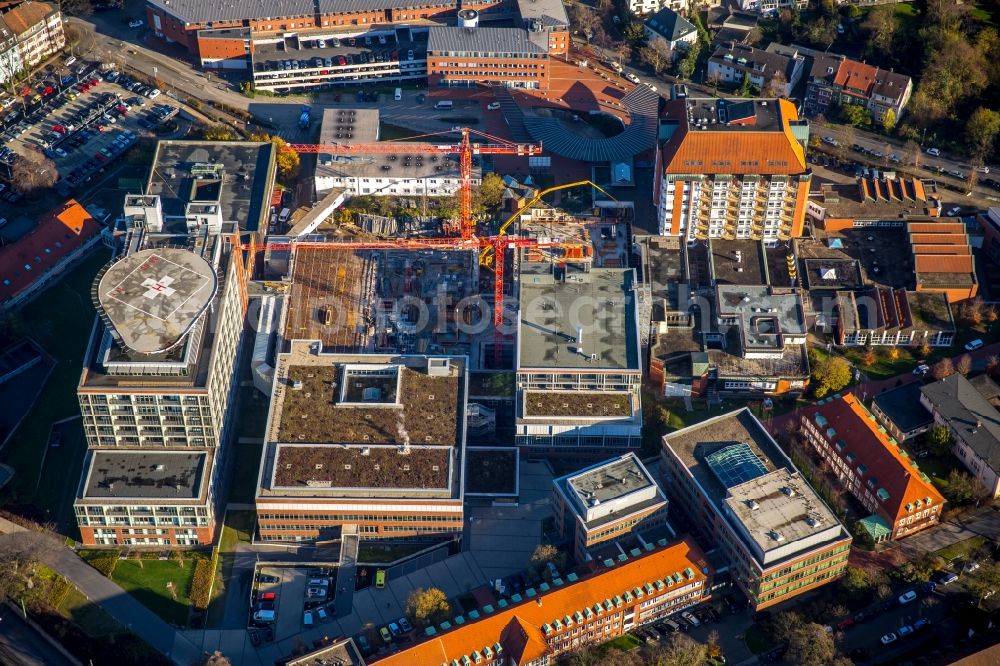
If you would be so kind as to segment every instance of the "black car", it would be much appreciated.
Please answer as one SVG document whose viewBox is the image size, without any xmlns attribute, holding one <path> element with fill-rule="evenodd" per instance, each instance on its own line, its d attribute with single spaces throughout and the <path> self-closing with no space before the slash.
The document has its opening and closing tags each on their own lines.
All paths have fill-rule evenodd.
<svg viewBox="0 0 1000 666">
<path fill-rule="evenodd" d="M 280 582 L 280 578 L 277 576 L 265 574 L 260 574 L 258 577 L 258 583 L 264 583 L 271 584 Z"/>
<path fill-rule="evenodd" d="M 264 640 L 268 642 L 274 641 L 274 634 L 273 627 L 270 625 L 264 628 Z"/>
<path fill-rule="evenodd" d="M 261 637 L 258 631 L 250 628 L 249 633 L 250 639 L 253 646 L 259 646 L 261 643 Z"/>
</svg>

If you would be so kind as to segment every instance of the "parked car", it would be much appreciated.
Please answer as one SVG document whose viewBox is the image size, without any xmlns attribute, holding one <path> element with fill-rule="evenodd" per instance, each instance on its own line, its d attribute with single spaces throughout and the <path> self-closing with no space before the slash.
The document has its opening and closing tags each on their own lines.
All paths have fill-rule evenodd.
<svg viewBox="0 0 1000 666">
<path fill-rule="evenodd" d="M 258 579 L 259 583 L 268 584 L 280 583 L 280 577 L 275 575 L 263 574 L 259 574 Z"/>
<path fill-rule="evenodd" d="M 258 598 L 258 601 L 274 601 L 276 598 L 276 593 L 272 591 L 262 593 Z"/>
<path fill-rule="evenodd" d="M 948 585 L 957 581 L 959 577 L 956 573 L 947 571 L 943 571 L 935 575 L 934 582 L 941 585 Z"/>
<path fill-rule="evenodd" d="M 391 622 L 388 626 L 392 636 L 399 636 L 402 632 L 399 626 L 396 622 Z"/>
<path fill-rule="evenodd" d="M 927 364 L 921 363 L 913 369 L 912 374 L 918 376 L 923 376 L 927 374 L 930 370 L 930 368 Z"/>
<path fill-rule="evenodd" d="M 946 212 L 946 216 L 950 217 L 958 215 L 961 211 L 961 207 L 959 206 L 955 206 L 951 208 Z"/>
<path fill-rule="evenodd" d="M 855 620 L 852 618 L 848 618 L 843 620 L 836 625 L 836 630 L 842 631 L 847 629 L 855 624 Z"/>
<path fill-rule="evenodd" d="M 314 622 L 314 618 L 312 610 L 306 610 L 303 614 L 303 625 L 308 628 L 313 626 Z"/>
<path fill-rule="evenodd" d="M 389 630 L 386 626 L 379 627 L 379 633 L 384 642 L 387 644 L 391 643 L 392 639 L 392 636 Z"/>
<path fill-rule="evenodd" d="M 141 19 L 136 19 L 129 22 L 128 25 L 129 28 L 136 28 L 141 27 L 144 25 L 144 21 Z"/>
<path fill-rule="evenodd" d="M 889 645 L 897 640 L 897 635 L 891 632 L 881 637 L 881 643 L 884 645 Z"/>
<path fill-rule="evenodd" d="M 968 561 L 963 567 L 963 573 L 971 573 L 976 571 L 980 568 L 980 564 L 975 561 Z"/>
<path fill-rule="evenodd" d="M 398 621 L 398 623 L 402 632 L 407 633 L 413 630 L 413 628 L 411 624 L 406 617 L 401 617 Z"/>
<path fill-rule="evenodd" d="M 941 154 L 939 149 L 931 147 L 933 148 L 927 148 L 926 153 L 929 155 L 937 157 Z"/>
<path fill-rule="evenodd" d="M 329 619 L 329 615 L 324 607 L 319 607 L 315 609 L 316 619 L 321 622 L 325 622 Z"/>
<path fill-rule="evenodd" d="M 700 626 L 700 622 L 694 614 L 688 611 L 681 612 L 681 617 L 688 622 L 691 626 L 696 627 Z"/>
<path fill-rule="evenodd" d="M 254 629 L 250 629 L 249 634 L 252 645 L 255 647 L 259 646 L 261 643 L 261 637 L 259 632 Z"/>
<path fill-rule="evenodd" d="M 898 636 L 901 638 L 911 634 L 914 632 L 914 628 L 909 625 L 903 625 L 898 630 Z"/>
<path fill-rule="evenodd" d="M 916 592 L 911 590 L 899 596 L 898 599 L 899 604 L 901 605 L 909 603 L 913 601 L 917 598 Z"/>
<path fill-rule="evenodd" d="M 971 341 L 964 346 L 965 350 L 969 351 L 973 351 L 978 349 L 984 346 L 984 341 L 978 338 Z"/>
<path fill-rule="evenodd" d="M 914 631 L 921 629 L 925 627 L 930 626 L 931 622 L 925 618 L 921 618 L 912 624 Z"/>
</svg>

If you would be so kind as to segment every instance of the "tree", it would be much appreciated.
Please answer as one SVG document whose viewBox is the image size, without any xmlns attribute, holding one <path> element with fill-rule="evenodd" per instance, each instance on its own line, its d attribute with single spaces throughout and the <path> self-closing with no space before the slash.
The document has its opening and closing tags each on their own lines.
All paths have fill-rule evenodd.
<svg viewBox="0 0 1000 666">
<path fill-rule="evenodd" d="M 865 49 L 869 56 L 890 56 L 893 52 L 893 44 L 898 28 L 894 7 L 890 5 L 880 5 L 872 8 L 862 25 L 867 35 Z"/>
<path fill-rule="evenodd" d="M 765 93 L 770 97 L 784 97 L 786 93 L 787 80 L 783 72 L 777 70 L 768 82 Z"/>
<path fill-rule="evenodd" d="M 973 363 L 972 357 L 968 354 L 965 354 L 960 357 L 955 367 L 956 371 L 963 376 L 967 376 L 972 369 Z"/>
<path fill-rule="evenodd" d="M 941 456 L 948 454 L 951 450 L 954 442 L 950 431 L 946 426 L 940 425 L 935 425 L 927 431 L 925 438 L 926 443 L 934 455 Z"/>
<path fill-rule="evenodd" d="M 636 46 L 642 46 L 646 41 L 647 36 L 642 22 L 638 21 L 628 22 L 623 31 L 624 39 Z"/>
<path fill-rule="evenodd" d="M 821 357 L 815 350 L 809 350 L 809 357 L 811 372 L 811 378 L 814 384 L 814 393 L 819 399 L 831 392 L 836 392 L 847 386 L 851 381 L 852 373 L 850 364 L 844 358 L 828 356 Z"/>
<path fill-rule="evenodd" d="M 700 49 L 699 45 L 695 44 L 689 46 L 685 54 L 678 63 L 677 68 L 678 76 L 685 79 L 691 79 L 695 73 L 700 55 Z"/>
<path fill-rule="evenodd" d="M 919 349 L 919 352 L 922 358 L 926 358 L 930 356 L 931 352 L 931 348 L 929 342 L 925 339 L 922 343 Z"/>
<path fill-rule="evenodd" d="M 270 142 L 276 146 L 277 152 L 277 156 L 276 160 L 279 176 L 286 178 L 294 177 L 297 174 L 300 167 L 300 158 L 298 153 L 288 146 L 287 142 L 280 136 L 263 133 L 255 133 L 250 135 L 249 141 Z"/>
<path fill-rule="evenodd" d="M 864 106 L 846 103 L 841 105 L 839 115 L 844 122 L 856 127 L 869 124 L 871 120 L 871 115 Z"/>
<path fill-rule="evenodd" d="M 572 27 L 579 33 L 583 35 L 589 44 L 597 29 L 601 27 L 598 15 L 591 9 L 584 4 L 573 3 L 568 6 L 568 13 Z"/>
<path fill-rule="evenodd" d="M 872 591 L 873 581 L 867 570 L 858 567 L 848 566 L 845 574 L 840 581 L 840 589 L 848 602 L 861 602 L 868 599 Z"/>
<path fill-rule="evenodd" d="M 22 154 L 22 159 L 17 160 L 11 167 L 12 185 L 15 190 L 22 193 L 30 193 L 40 189 L 50 188 L 55 184 L 58 178 L 58 169 L 52 160 L 46 157 L 38 149 L 30 148 Z"/>
<path fill-rule="evenodd" d="M 239 139 L 235 131 L 224 125 L 218 124 L 206 126 L 203 131 L 203 139 L 209 141 L 233 141 Z"/>
<path fill-rule="evenodd" d="M 627 63 L 631 60 L 632 48 L 628 43 L 619 43 L 614 50 L 619 64 L 623 64 Z"/>
<path fill-rule="evenodd" d="M 752 84 L 748 73 L 744 73 L 743 80 L 742 78 L 739 94 L 740 97 L 750 97 L 752 93 Z"/>
<path fill-rule="evenodd" d="M 966 122 L 965 129 L 966 142 L 969 148 L 976 157 L 985 160 L 992 154 L 997 137 L 1000 133 L 1000 112 L 984 107 L 979 107 L 971 114 Z"/>
<path fill-rule="evenodd" d="M 993 354 L 995 355 L 990 355 L 987 359 L 985 370 L 987 375 L 992 376 L 996 374 L 998 369 L 1000 369 L 1000 356 Z"/>
<path fill-rule="evenodd" d="M 887 109 L 884 114 L 881 122 L 883 129 L 890 134 L 896 125 L 897 119 L 895 111 L 892 109 Z"/>
<path fill-rule="evenodd" d="M 673 53 L 667 44 L 662 40 L 658 39 L 654 39 L 646 46 L 640 49 L 639 56 L 642 61 L 652 67 L 656 75 L 661 74 L 672 61 L 673 57 Z"/>
<path fill-rule="evenodd" d="M 200 662 L 200 666 L 231 666 L 231 661 L 219 651 L 216 651 L 207 656 L 204 660 Z"/>
<path fill-rule="evenodd" d="M 431 624 L 441 618 L 448 616 L 451 612 L 451 606 L 444 592 L 437 588 L 415 588 L 410 594 L 407 600 L 405 610 L 406 614 L 412 618 L 414 622 L 424 626 Z"/>
<path fill-rule="evenodd" d="M 910 157 L 915 168 L 919 168 L 920 166 L 923 153 L 919 144 L 915 140 L 911 139 L 906 142 L 905 147 L 906 152 Z"/>
<path fill-rule="evenodd" d="M 1000 591 L 1000 563 L 989 561 L 981 562 L 977 570 L 963 577 L 966 588 L 982 605 L 984 601 L 989 600 L 990 606 L 987 610 L 991 610 L 999 602 L 998 595 Z"/>
<path fill-rule="evenodd" d="M 505 187 L 502 177 L 495 173 L 489 173 L 483 178 L 476 194 L 476 208 L 481 208 L 485 214 L 492 215 L 500 208 Z"/>
<path fill-rule="evenodd" d="M 708 658 L 708 649 L 707 645 L 697 642 L 686 635 L 679 633 L 674 633 L 667 640 L 664 645 L 653 649 L 649 662 L 650 666 L 702 666 Z"/>
<path fill-rule="evenodd" d="M 862 358 L 862 363 L 865 367 L 870 368 L 874 366 L 877 362 L 877 355 L 874 349 L 868 346 L 865 351 Z"/>
<path fill-rule="evenodd" d="M 954 365 L 950 358 L 945 357 L 933 365 L 931 369 L 931 375 L 936 380 L 941 380 L 955 373 Z"/>
<path fill-rule="evenodd" d="M 983 491 L 981 484 L 967 473 L 953 468 L 946 479 L 946 486 L 943 493 L 948 501 L 954 505 L 958 506 L 970 503 L 981 498 Z"/>
<path fill-rule="evenodd" d="M 970 326 L 978 326 L 982 323 L 984 311 L 984 304 L 981 298 L 978 297 L 974 299 L 965 301 L 962 306 L 961 315 Z"/>
<path fill-rule="evenodd" d="M 61 0 L 59 4 L 61 12 L 65 15 L 83 17 L 89 16 L 93 14 L 94 8 L 90 0 Z"/>
</svg>

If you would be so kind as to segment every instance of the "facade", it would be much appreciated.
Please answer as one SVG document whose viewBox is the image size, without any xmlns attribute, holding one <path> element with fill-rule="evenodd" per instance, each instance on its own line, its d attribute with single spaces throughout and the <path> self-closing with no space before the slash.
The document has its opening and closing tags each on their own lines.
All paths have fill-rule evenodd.
<svg viewBox="0 0 1000 666">
<path fill-rule="evenodd" d="M 994 262 L 1000 262 L 1000 207 L 990 207 L 985 211 L 977 216 L 977 221 L 983 232 L 983 249 L 986 255 Z"/>
<path fill-rule="evenodd" d="M 635 269 L 605 268 L 582 269 L 571 263 L 558 267 L 551 263 L 521 261 L 516 364 L 517 373 L 515 443 L 527 455 L 567 456 L 600 459 L 640 447 L 642 419 L 639 390 L 642 376 L 638 330 L 638 311 Z M 577 307 L 577 301 L 603 304 L 599 307 Z"/>
<path fill-rule="evenodd" d="M 708 60 L 707 71 L 708 80 L 739 84 L 748 79 L 750 84 L 768 95 L 788 97 L 801 79 L 805 61 L 803 56 L 793 51 L 788 53 L 759 49 L 739 43 L 731 43 L 717 48 Z"/>
<path fill-rule="evenodd" d="M 763 16 L 771 17 L 776 16 L 781 9 L 795 7 L 799 9 L 806 9 L 808 6 L 808 0 L 738 0 L 739 9 L 745 12 L 758 13 Z"/>
<path fill-rule="evenodd" d="M 65 44 L 62 16 L 58 6 L 42 2 L 28 1 L 15 6 L 2 15 L 4 23 L 15 34 L 20 59 L 23 68 L 30 68 L 48 56 L 61 50 Z"/>
<path fill-rule="evenodd" d="M 659 233 L 690 241 L 708 238 L 748 238 L 772 241 L 786 240 L 801 235 L 812 174 L 805 162 L 805 146 L 808 142 L 808 124 L 798 119 L 794 105 L 787 100 L 687 99 L 669 101 L 661 130 L 662 144 L 657 154 L 659 176 L 655 182 L 654 199 L 657 205 Z"/>
<path fill-rule="evenodd" d="M 403 539 L 432 541 L 456 537 L 463 529 L 465 419 L 468 388 L 464 357 L 323 353 L 316 342 L 294 340 L 289 351 L 278 355 L 256 499 L 260 539 L 271 542 L 311 542 L 335 538 L 345 531 L 356 532 L 361 539 Z"/>
<path fill-rule="evenodd" d="M 596 545 L 628 536 L 634 532 L 665 524 L 667 511 L 667 500 L 655 481 L 633 452 L 602 462 L 553 480 L 553 510 L 557 528 L 562 538 L 573 545 L 572 553 L 577 563 L 592 559 L 588 551 Z"/>
<path fill-rule="evenodd" d="M 0 14 L 0 84 L 6 83 L 13 77 L 24 69 L 24 65 L 22 60 L 19 46 L 17 42 L 17 37 L 13 30 L 9 27 Z"/>
<path fill-rule="evenodd" d="M 837 345 L 852 346 L 921 346 L 925 343 L 932 347 L 947 347 L 954 343 L 956 328 L 947 297 L 945 293 L 874 287 L 863 291 L 837 291 L 835 299 L 835 337 Z"/>
<path fill-rule="evenodd" d="M 463 27 L 437 27 L 430 31 L 427 48 L 427 68 L 428 86 L 471 88 L 480 85 L 500 85 L 513 88 L 546 90 L 549 86 L 550 67 L 549 54 L 566 48 L 563 42 L 550 43 L 554 34 L 565 35 L 565 32 L 556 33 L 538 32 L 521 28 Z"/>
<path fill-rule="evenodd" d="M 897 121 L 901 118 L 912 94 L 913 84 L 910 77 L 846 58 L 845 56 L 796 47 L 805 54 L 812 56 L 813 62 L 807 81 L 805 111 L 807 115 L 830 114 L 840 105 L 853 104 L 865 107 L 877 122 L 882 122 L 887 111 L 891 110 Z"/>
<path fill-rule="evenodd" d="M 861 521 L 876 542 L 906 537 L 938 524 L 946 502 L 926 475 L 900 446 L 899 442 L 887 434 L 856 396 L 849 394 L 822 400 L 802 411 L 800 418 L 801 433 L 817 453 L 828 462 L 841 483 L 873 516 Z"/>
<path fill-rule="evenodd" d="M 1000 415 L 994 398 L 988 399 L 985 395 L 996 395 L 996 385 L 992 381 L 975 384 L 960 374 L 955 374 L 937 382 L 921 387 L 920 403 L 932 414 L 935 423 L 948 427 L 954 440 L 953 453 L 981 485 L 988 497 L 995 498 L 1000 496 L 1000 423 Z"/>
<path fill-rule="evenodd" d="M 649 40 L 659 40 L 666 44 L 671 50 L 688 48 L 692 44 L 697 43 L 698 35 L 696 27 L 678 13 L 679 8 L 663 5 L 661 9 L 647 19 L 644 24 L 644 28 Z"/>
<path fill-rule="evenodd" d="M 92 291 L 99 314 L 87 350 L 77 391 L 89 453 L 74 506 L 84 545 L 131 545 L 190 546 L 212 543 L 214 527 L 214 497 L 230 427 L 236 372 L 246 306 L 245 281 L 236 226 L 232 223 L 206 224 L 194 209 L 183 223 L 166 218 L 158 196 L 127 196 L 125 203 L 126 230 L 123 255 L 99 273 Z"/>
<path fill-rule="evenodd" d="M 71 266 L 91 252 L 101 242 L 103 226 L 95 219 L 76 201 L 71 199 L 42 217 L 31 233 L 0 247 L 0 309 L 13 308 L 26 302 L 38 294 L 53 280 L 61 275 Z"/>
<path fill-rule="evenodd" d="M 446 663 L 476 664 L 480 666 L 535 665 L 554 663 L 558 655 L 589 645 L 606 642 L 639 626 L 664 618 L 709 599 L 713 572 L 703 553 L 690 538 L 668 544 L 664 542 L 623 555 L 611 565 L 584 576 L 570 575 L 525 591 L 524 595 L 502 600 L 496 608 L 491 604 L 463 617 L 461 621 L 436 627 L 415 644 L 373 661 L 376 666 L 404 666 Z"/>
<path fill-rule="evenodd" d="M 744 408 L 665 435 L 661 452 L 661 469 L 673 506 L 685 512 L 691 522 L 713 546 L 721 548 L 731 565 L 731 577 L 756 610 L 767 608 L 836 580 L 845 572 L 852 538 L 821 498 L 804 479 L 752 413 Z"/>
</svg>

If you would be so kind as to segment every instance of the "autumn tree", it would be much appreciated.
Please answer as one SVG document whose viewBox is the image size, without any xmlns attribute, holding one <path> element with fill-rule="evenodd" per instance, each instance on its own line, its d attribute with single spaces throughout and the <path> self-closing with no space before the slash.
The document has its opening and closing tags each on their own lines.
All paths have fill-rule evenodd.
<svg viewBox="0 0 1000 666">
<path fill-rule="evenodd" d="M 832 356 L 821 356 L 814 350 L 810 350 L 809 355 L 811 370 L 811 378 L 813 383 L 815 396 L 821 398 L 829 393 L 839 391 L 850 383 L 852 375 L 851 366 L 844 358 Z"/>
<path fill-rule="evenodd" d="M 786 612 L 776 616 L 773 623 L 773 631 L 776 639 L 788 642 L 788 648 L 784 658 L 787 662 L 803 666 L 839 666 L 852 663 L 837 655 L 837 651 L 831 634 L 827 633 L 821 624 L 806 621 L 798 613 Z"/>
<path fill-rule="evenodd" d="M 1000 367 L 1000 356 L 993 354 L 995 355 L 991 355 L 987 358 L 985 370 L 987 374 L 991 376 L 995 375 Z"/>
<path fill-rule="evenodd" d="M 928 430 L 925 436 L 925 441 L 931 451 L 934 455 L 941 456 L 948 454 L 950 452 L 954 442 L 951 434 L 948 428 L 942 425 L 935 425 Z"/>
<path fill-rule="evenodd" d="M 16 160 L 11 167 L 11 175 L 12 187 L 19 192 L 26 194 L 38 190 L 52 187 L 58 179 L 58 171 L 54 162 L 37 149 L 29 148 L 22 154 L 21 159 Z"/>
<path fill-rule="evenodd" d="M 841 105 L 839 115 L 844 122 L 856 127 L 869 124 L 871 120 L 871 116 L 865 107 L 858 104 L 845 103 Z"/>
<path fill-rule="evenodd" d="M 985 610 L 992 610 L 1000 602 L 998 598 L 1000 591 L 1000 562 L 986 561 L 980 564 L 979 568 L 975 571 L 963 576 L 964 585 L 970 594 L 979 601 L 980 605 L 988 604 L 990 607 Z"/>
<path fill-rule="evenodd" d="M 489 173 L 483 178 L 479 187 L 474 196 L 474 207 L 480 212 L 491 216 L 499 210 L 502 203 L 502 198 L 505 187 L 502 177 L 495 173 Z"/>
<path fill-rule="evenodd" d="M 708 646 L 680 633 L 674 633 L 661 645 L 651 651 L 651 664 L 667 666 L 702 666 L 708 658 Z"/>
<path fill-rule="evenodd" d="M 250 134 L 249 141 L 269 142 L 273 143 L 277 150 L 277 156 L 276 161 L 279 175 L 284 178 L 289 178 L 293 177 L 297 174 L 300 167 L 300 158 L 298 153 L 290 147 L 284 139 L 280 136 L 261 133 Z"/>
<path fill-rule="evenodd" d="M 979 106 L 969 117 L 965 126 L 965 136 L 967 145 L 974 155 L 980 159 L 985 160 L 992 154 L 997 137 L 1000 133 L 1000 113 L 995 110 Z"/>
<path fill-rule="evenodd" d="M 415 588 L 408 597 L 405 608 L 406 614 L 412 618 L 415 623 L 424 626 L 431 624 L 442 618 L 447 617 L 451 612 L 451 606 L 444 592 L 437 588 L 431 587 L 429 588 Z"/>
<path fill-rule="evenodd" d="M 865 351 L 862 358 L 862 364 L 866 367 L 870 368 L 877 363 L 877 355 L 874 349 L 868 346 Z"/>
<path fill-rule="evenodd" d="M 861 26 L 866 33 L 865 51 L 870 57 L 889 56 L 893 53 L 893 42 L 897 33 L 898 25 L 895 13 L 895 8 L 891 5 L 879 5 L 870 10 L 867 17 Z"/>
<path fill-rule="evenodd" d="M 906 142 L 905 147 L 906 154 L 910 156 L 911 161 L 916 169 L 920 167 L 920 166 L 923 153 L 919 144 L 911 139 Z"/>
<path fill-rule="evenodd" d="M 931 375 L 936 380 L 941 380 L 956 373 L 952 359 L 945 357 L 933 365 L 931 369 Z"/>
<path fill-rule="evenodd" d="M 59 4 L 60 9 L 64 15 L 82 17 L 86 17 L 93 14 L 94 8 L 91 0 L 61 0 Z"/>
<path fill-rule="evenodd" d="M 848 602 L 862 602 L 867 600 L 871 594 L 873 585 L 873 581 L 871 576 L 867 570 L 859 567 L 849 566 L 839 582 L 839 588 Z"/>
<path fill-rule="evenodd" d="M 766 91 L 766 95 L 770 97 L 784 97 L 786 93 L 787 78 L 785 77 L 784 73 L 780 71 L 776 71 L 767 84 Z"/>
<path fill-rule="evenodd" d="M 884 114 L 881 123 L 884 130 L 889 134 L 895 128 L 897 121 L 896 112 L 892 109 L 887 109 Z M 886 155 L 890 154 L 887 151 Z"/>
<path fill-rule="evenodd" d="M 972 477 L 967 473 L 958 469 L 952 469 L 946 479 L 946 483 L 943 493 L 946 499 L 954 505 L 958 506 L 970 503 L 981 498 L 983 494 L 983 489 L 978 480 Z"/>
<path fill-rule="evenodd" d="M 968 354 L 963 354 L 959 359 L 954 369 L 960 374 L 966 377 L 972 369 L 973 363 L 972 357 Z"/>
<path fill-rule="evenodd" d="M 892 347 L 888 353 L 890 360 L 895 361 L 899 360 L 901 353 L 898 347 Z"/>
<path fill-rule="evenodd" d="M 931 347 L 928 341 L 925 339 L 922 343 L 919 349 L 919 352 L 922 358 L 926 358 L 930 356 L 931 352 Z"/>
<path fill-rule="evenodd" d="M 592 39 L 597 29 L 601 27 L 600 18 L 592 9 L 582 4 L 574 3 L 567 6 L 569 19 L 572 26 L 579 34 L 583 35 L 588 42 Z"/>
<path fill-rule="evenodd" d="M 203 139 L 209 141 L 233 141 L 238 139 L 238 136 L 232 128 L 219 124 L 206 126 L 202 131 Z"/>
<path fill-rule="evenodd" d="M 211 654 L 206 656 L 204 660 L 200 662 L 200 666 L 231 666 L 231 662 L 229 658 L 225 656 L 219 651 L 216 651 Z"/>
</svg>

